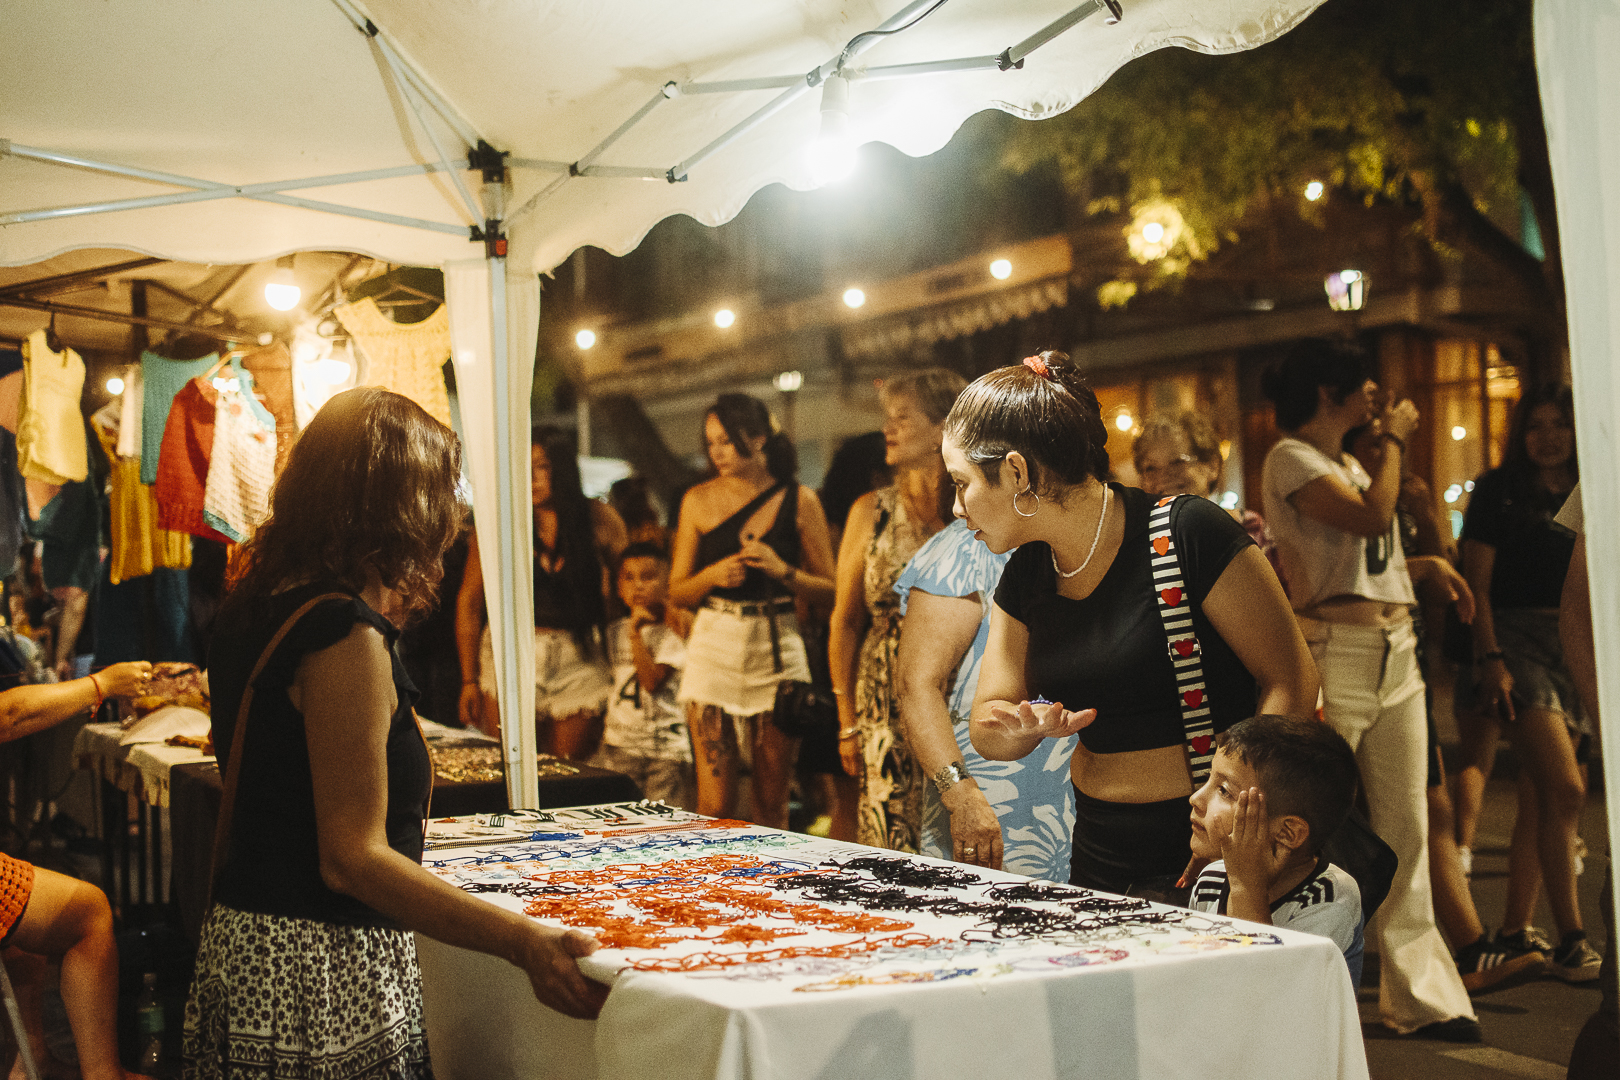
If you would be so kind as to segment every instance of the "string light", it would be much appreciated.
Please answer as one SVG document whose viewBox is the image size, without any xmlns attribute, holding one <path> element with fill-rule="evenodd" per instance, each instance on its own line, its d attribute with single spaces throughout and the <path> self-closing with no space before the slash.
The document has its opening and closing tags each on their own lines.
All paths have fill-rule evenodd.
<svg viewBox="0 0 1620 1080">
<path fill-rule="evenodd" d="M 1005 280 L 1010 277 L 1012 270 L 1012 265 L 1009 259 L 996 259 L 991 263 L 989 269 L 992 276 L 998 280 Z"/>
<path fill-rule="evenodd" d="M 848 307 L 852 309 L 857 309 L 864 305 L 866 301 L 866 295 L 861 289 L 852 287 L 846 290 L 843 294 L 843 303 Z"/>
<path fill-rule="evenodd" d="M 115 396 L 122 394 L 125 388 L 125 384 L 122 378 L 115 376 L 108 379 L 106 383 L 106 389 L 109 394 Z"/>
<path fill-rule="evenodd" d="M 714 325 L 719 328 L 724 329 L 731 327 L 736 321 L 736 313 L 730 309 L 723 308 L 715 312 L 713 317 Z"/>
<path fill-rule="evenodd" d="M 588 350 L 596 344 L 597 340 L 597 334 L 592 330 L 587 328 L 578 330 L 575 336 L 576 346 L 582 350 Z"/>
</svg>

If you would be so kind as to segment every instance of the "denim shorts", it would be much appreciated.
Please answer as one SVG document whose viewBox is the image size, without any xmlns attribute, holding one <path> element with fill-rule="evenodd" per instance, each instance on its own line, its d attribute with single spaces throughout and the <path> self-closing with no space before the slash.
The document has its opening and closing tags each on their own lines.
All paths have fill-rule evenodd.
<svg viewBox="0 0 1620 1080">
<path fill-rule="evenodd" d="M 1506 655 L 1504 661 L 1514 683 L 1512 696 L 1515 712 L 1531 708 L 1542 708 L 1561 712 L 1571 730 L 1584 733 L 1588 730 L 1585 715 L 1563 655 L 1557 610 L 1505 608 L 1493 611 L 1498 648 Z M 1488 707 L 1488 703 L 1480 699 L 1478 672 L 1464 669 L 1458 677 L 1459 703 L 1477 709 Z"/>
</svg>

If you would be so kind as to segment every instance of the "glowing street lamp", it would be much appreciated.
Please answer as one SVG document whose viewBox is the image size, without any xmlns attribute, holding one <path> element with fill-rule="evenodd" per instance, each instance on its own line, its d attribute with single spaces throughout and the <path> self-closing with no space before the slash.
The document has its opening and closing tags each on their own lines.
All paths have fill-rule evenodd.
<svg viewBox="0 0 1620 1080">
<path fill-rule="evenodd" d="M 1331 309 L 1338 311 L 1358 311 L 1363 308 L 1368 284 L 1367 276 L 1363 272 L 1352 269 L 1346 269 L 1327 275 L 1324 285 Z"/>
</svg>

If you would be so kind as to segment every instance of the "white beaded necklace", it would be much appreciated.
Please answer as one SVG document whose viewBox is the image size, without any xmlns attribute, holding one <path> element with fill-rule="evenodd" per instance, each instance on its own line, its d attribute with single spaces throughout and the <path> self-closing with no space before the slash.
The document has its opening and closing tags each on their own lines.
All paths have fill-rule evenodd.
<svg viewBox="0 0 1620 1080">
<path fill-rule="evenodd" d="M 1073 571 L 1066 572 L 1062 571 L 1058 563 L 1055 552 L 1049 545 L 1049 550 L 1054 570 L 1060 577 L 1067 579 L 1073 578 L 1085 570 L 1096 551 L 1108 510 L 1111 497 L 1111 489 L 1105 484 L 1102 510 L 1099 516 L 1096 532 L 1085 560 Z"/>
</svg>

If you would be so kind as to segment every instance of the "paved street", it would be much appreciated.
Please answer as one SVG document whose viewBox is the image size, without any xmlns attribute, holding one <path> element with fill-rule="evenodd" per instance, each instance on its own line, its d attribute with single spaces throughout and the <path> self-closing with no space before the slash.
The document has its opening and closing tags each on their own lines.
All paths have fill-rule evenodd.
<svg viewBox="0 0 1620 1080">
<path fill-rule="evenodd" d="M 1574 1039 L 1599 1000 L 1596 982 L 1578 988 L 1548 977 L 1507 984 L 1473 997 L 1485 1036 L 1485 1045 L 1466 1046 L 1397 1038 L 1377 1022 L 1376 969 L 1369 955 L 1368 977 L 1360 995 L 1369 1064 L 1373 1080 L 1389 1080 L 1518 1077 L 1533 1080 L 1563 1080 Z M 1515 807 L 1513 781 L 1497 777 L 1490 782 L 1478 837 L 1472 889 L 1482 920 L 1493 929 L 1500 924 L 1505 900 L 1508 845 Z M 1586 928 L 1593 945 L 1602 951 L 1605 935 L 1597 900 L 1610 853 L 1600 790 L 1589 796 L 1580 833 L 1589 848 L 1585 872 L 1578 882 Z M 1536 924 L 1552 935 L 1551 918 L 1544 901 Z"/>
</svg>

